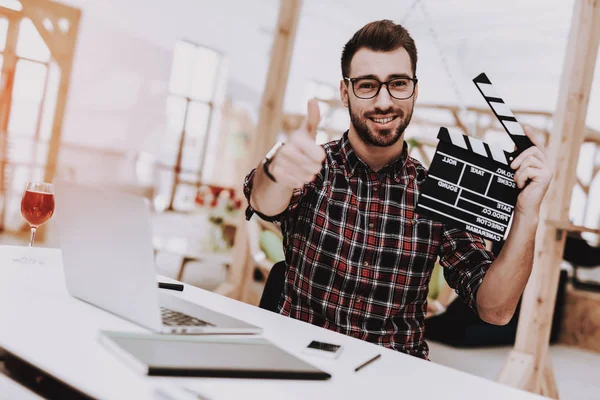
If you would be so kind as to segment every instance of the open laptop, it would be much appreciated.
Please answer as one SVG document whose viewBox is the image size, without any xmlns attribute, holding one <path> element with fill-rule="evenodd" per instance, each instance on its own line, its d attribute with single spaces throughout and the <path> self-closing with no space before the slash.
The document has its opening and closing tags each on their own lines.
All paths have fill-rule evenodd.
<svg viewBox="0 0 600 400">
<path fill-rule="evenodd" d="M 262 332 L 260 328 L 169 294 L 157 287 L 149 208 L 146 200 L 141 197 L 61 180 L 54 180 L 56 208 L 56 218 L 60 240 L 67 289 L 70 295 L 159 333 L 196 334 L 252 334 Z"/>
</svg>

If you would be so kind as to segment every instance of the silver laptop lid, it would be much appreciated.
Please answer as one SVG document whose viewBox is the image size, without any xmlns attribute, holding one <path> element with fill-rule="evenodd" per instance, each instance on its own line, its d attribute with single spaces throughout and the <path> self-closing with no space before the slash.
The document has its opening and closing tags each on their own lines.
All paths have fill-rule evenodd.
<svg viewBox="0 0 600 400">
<path fill-rule="evenodd" d="M 60 180 L 54 180 L 56 207 L 55 216 L 59 233 L 67 289 L 71 295 L 155 331 L 161 331 L 162 324 L 155 273 L 149 210 L 144 198 Z"/>
</svg>

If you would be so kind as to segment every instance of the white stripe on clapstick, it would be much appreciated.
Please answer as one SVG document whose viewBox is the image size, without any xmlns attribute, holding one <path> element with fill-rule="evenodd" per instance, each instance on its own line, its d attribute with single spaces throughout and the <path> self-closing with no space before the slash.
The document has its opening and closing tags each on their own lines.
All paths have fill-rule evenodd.
<svg viewBox="0 0 600 400">
<path fill-rule="evenodd" d="M 454 204 L 449 203 L 437 198 L 424 194 L 422 194 L 423 197 L 428 198 L 432 200 L 440 203 L 445 204 L 461 211 L 465 213 L 470 214 L 497 224 L 504 227 L 505 228 L 507 228 L 507 225 L 489 218 L 483 217 L 479 214 L 473 212 L 462 208 L 457 206 Z M 465 200 L 467 199 L 462 199 L 459 194 L 457 198 L 457 200 Z M 482 206 L 482 205 L 477 203 L 471 202 L 473 203 Z M 442 212 L 438 211 L 436 212 L 440 213 Z M 488 208 L 489 210 L 489 207 L 485 207 Z"/>
<path fill-rule="evenodd" d="M 488 155 L 485 149 L 484 144 L 481 140 L 478 139 L 473 137 L 469 137 L 468 139 L 474 152 L 483 156 L 487 158 L 489 156 Z"/>
<path fill-rule="evenodd" d="M 498 147 L 492 146 L 488 146 L 491 152 L 493 159 L 504 164 L 508 164 L 504 150 Z"/>
<path fill-rule="evenodd" d="M 508 121 L 504 120 L 502 122 L 511 135 L 515 135 L 526 136 L 522 127 L 518 122 L 512 121 Z"/>
<path fill-rule="evenodd" d="M 476 83 L 484 95 L 486 97 L 490 97 L 502 99 L 491 84 L 481 83 L 478 82 Z"/>
<path fill-rule="evenodd" d="M 421 204 L 420 206 L 425 209 L 427 209 L 436 213 L 455 220 L 466 224 L 467 225 L 476 227 L 482 231 L 488 232 L 490 234 L 494 235 L 494 237 L 499 237 L 503 239 L 504 235 L 499 233 L 493 232 L 487 229 L 485 229 L 472 223 L 467 222 L 454 216 L 447 214 L 435 209 Z"/>
<path fill-rule="evenodd" d="M 460 147 L 464 149 L 468 149 L 465 140 L 464 135 L 458 132 L 452 130 L 448 130 L 449 133 L 452 144 L 453 144 Z"/>
<path fill-rule="evenodd" d="M 509 108 L 503 103 L 489 101 L 489 103 L 499 117 L 505 116 L 506 117 L 513 117 L 514 119 L 514 116 Z"/>
</svg>

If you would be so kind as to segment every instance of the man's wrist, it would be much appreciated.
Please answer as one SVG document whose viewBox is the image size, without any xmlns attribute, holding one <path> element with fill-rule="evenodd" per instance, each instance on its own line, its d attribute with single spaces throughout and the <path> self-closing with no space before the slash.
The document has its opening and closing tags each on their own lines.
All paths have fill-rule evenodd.
<svg viewBox="0 0 600 400">
<path fill-rule="evenodd" d="M 539 224 L 539 216 L 535 214 L 528 214 L 517 212 L 515 212 L 513 223 L 511 228 L 511 232 L 513 231 L 528 232 L 535 235 Z"/>
</svg>

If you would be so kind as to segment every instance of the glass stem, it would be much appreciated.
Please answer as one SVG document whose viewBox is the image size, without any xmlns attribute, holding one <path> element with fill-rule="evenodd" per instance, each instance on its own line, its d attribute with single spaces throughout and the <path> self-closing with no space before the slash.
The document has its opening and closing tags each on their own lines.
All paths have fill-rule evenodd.
<svg viewBox="0 0 600 400">
<path fill-rule="evenodd" d="M 31 234 L 30 238 L 29 247 L 32 247 L 34 242 L 36 232 L 37 228 L 32 226 L 31 229 Z"/>
</svg>

